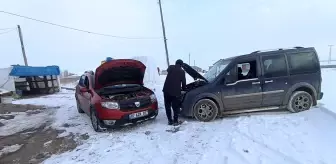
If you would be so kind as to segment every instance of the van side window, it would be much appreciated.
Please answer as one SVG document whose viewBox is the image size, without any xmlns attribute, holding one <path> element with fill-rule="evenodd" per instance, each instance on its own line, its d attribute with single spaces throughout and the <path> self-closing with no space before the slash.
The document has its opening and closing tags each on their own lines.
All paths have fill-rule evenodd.
<svg viewBox="0 0 336 164">
<path fill-rule="evenodd" d="M 298 52 L 300 53 L 296 53 L 288 54 L 287 57 L 289 63 L 290 73 L 291 75 L 295 74 L 312 73 L 316 72 L 319 70 L 318 67 L 318 63 L 317 58 L 314 52 Z"/>
<path fill-rule="evenodd" d="M 242 80 L 249 79 L 257 78 L 257 73 L 256 60 L 252 60 L 254 61 L 242 62 L 238 64 L 237 65 L 238 80 Z"/>
<path fill-rule="evenodd" d="M 226 83 L 230 83 L 235 82 L 241 80 L 245 80 L 257 78 L 257 69 L 256 60 L 254 60 L 250 61 L 240 62 L 233 67 L 226 75 L 227 75 L 227 79 L 231 79 L 226 81 L 228 82 Z"/>
<path fill-rule="evenodd" d="M 262 61 L 264 73 L 264 77 L 269 78 L 274 77 L 278 77 L 287 76 L 287 66 L 285 58 L 285 57 L 283 54 L 279 55 L 281 54 L 277 55 L 262 56 Z"/>
</svg>

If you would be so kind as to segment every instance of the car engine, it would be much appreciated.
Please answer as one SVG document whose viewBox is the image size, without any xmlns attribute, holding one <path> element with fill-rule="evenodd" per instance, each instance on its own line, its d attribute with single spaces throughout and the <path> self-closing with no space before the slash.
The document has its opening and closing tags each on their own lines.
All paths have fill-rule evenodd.
<svg viewBox="0 0 336 164">
<path fill-rule="evenodd" d="M 198 80 L 196 81 L 195 81 L 186 85 L 186 90 L 184 91 L 188 92 L 194 89 L 204 85 L 208 83 L 202 80 Z"/>
<path fill-rule="evenodd" d="M 114 100 L 115 101 L 119 101 L 135 98 L 150 96 L 152 94 L 148 91 L 142 90 L 140 91 L 124 93 L 121 93 L 110 95 L 107 94 L 102 96 L 106 99 Z"/>
<path fill-rule="evenodd" d="M 179 98 L 180 102 L 182 103 L 184 99 L 186 93 L 192 90 L 205 85 L 208 83 L 202 80 L 197 80 L 193 82 L 186 85 L 186 90 L 182 91 L 181 96 Z"/>
</svg>

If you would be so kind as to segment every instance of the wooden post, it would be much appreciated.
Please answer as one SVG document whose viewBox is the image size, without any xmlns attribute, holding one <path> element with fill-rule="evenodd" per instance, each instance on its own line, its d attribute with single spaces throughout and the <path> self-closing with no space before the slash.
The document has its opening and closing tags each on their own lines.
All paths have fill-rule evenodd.
<svg viewBox="0 0 336 164">
<path fill-rule="evenodd" d="M 162 11 L 161 0 L 159 0 L 158 3 L 159 3 L 160 11 L 161 21 L 162 25 L 162 29 L 164 40 L 165 50 L 166 56 L 167 68 L 168 68 L 170 64 L 169 63 L 169 57 L 167 44 L 167 40 L 165 31 L 165 27 L 164 22 L 163 15 Z"/>
<path fill-rule="evenodd" d="M 55 89 L 54 82 L 53 75 L 51 75 L 51 79 L 52 87 L 52 93 L 55 93 Z"/>
<path fill-rule="evenodd" d="M 20 41 L 21 44 L 22 52 L 24 60 L 25 66 L 29 66 L 28 65 L 27 59 L 24 46 L 23 41 L 22 33 L 21 30 L 20 25 L 18 25 L 18 29 Z"/>
</svg>

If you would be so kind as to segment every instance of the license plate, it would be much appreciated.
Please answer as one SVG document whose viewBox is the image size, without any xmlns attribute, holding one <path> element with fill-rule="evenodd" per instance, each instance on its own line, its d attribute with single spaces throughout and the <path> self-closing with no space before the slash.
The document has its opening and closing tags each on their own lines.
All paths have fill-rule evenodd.
<svg viewBox="0 0 336 164">
<path fill-rule="evenodd" d="M 143 112 L 139 112 L 131 114 L 129 116 L 130 119 L 133 119 L 146 116 L 148 115 L 148 111 L 141 111 Z"/>
</svg>

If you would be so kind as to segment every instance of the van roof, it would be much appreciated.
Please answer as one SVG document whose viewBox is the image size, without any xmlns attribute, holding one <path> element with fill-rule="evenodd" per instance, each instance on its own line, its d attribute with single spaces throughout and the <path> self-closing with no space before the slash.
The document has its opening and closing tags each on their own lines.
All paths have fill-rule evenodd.
<svg viewBox="0 0 336 164">
<path fill-rule="evenodd" d="M 284 52 L 295 52 L 310 51 L 315 51 L 315 48 L 313 47 L 306 47 L 308 48 L 300 47 L 294 47 L 290 48 L 283 48 L 268 50 L 261 50 L 255 51 L 249 54 L 255 54 L 266 53 L 281 52 L 281 51 Z"/>
<path fill-rule="evenodd" d="M 300 47 L 293 47 L 291 48 L 283 48 L 267 50 L 261 50 L 255 51 L 251 53 L 242 55 L 239 55 L 223 59 L 221 59 L 214 63 L 215 64 L 219 62 L 219 61 L 226 60 L 230 60 L 238 57 L 249 56 L 254 56 L 266 53 L 270 53 L 283 52 L 288 53 L 295 52 L 312 51 L 316 52 L 315 48 L 313 47 L 306 47 L 308 48 Z"/>
</svg>

